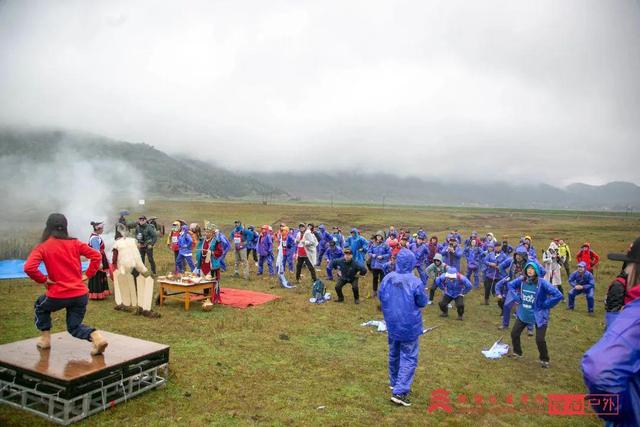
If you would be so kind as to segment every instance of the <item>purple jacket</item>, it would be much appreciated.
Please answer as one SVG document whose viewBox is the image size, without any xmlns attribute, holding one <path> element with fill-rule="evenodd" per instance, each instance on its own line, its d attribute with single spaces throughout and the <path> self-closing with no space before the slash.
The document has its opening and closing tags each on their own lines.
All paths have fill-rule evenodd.
<svg viewBox="0 0 640 427">
<path fill-rule="evenodd" d="M 269 234 L 261 234 L 258 240 L 257 251 L 260 256 L 266 256 L 272 254 L 273 243 L 272 238 Z"/>
</svg>

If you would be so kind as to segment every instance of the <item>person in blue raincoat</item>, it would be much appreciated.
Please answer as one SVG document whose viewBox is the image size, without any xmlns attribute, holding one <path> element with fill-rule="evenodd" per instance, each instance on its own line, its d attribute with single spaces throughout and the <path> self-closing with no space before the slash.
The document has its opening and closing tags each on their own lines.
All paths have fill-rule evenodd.
<svg viewBox="0 0 640 427">
<path fill-rule="evenodd" d="M 344 257 L 344 251 L 339 247 L 337 247 L 336 240 L 332 239 L 329 242 L 329 249 L 325 252 L 328 260 L 326 267 L 327 280 L 334 281 L 333 274 L 333 270 L 329 267 L 331 267 L 331 262 L 334 260 L 340 259 Z"/>
<path fill-rule="evenodd" d="M 269 275 L 274 276 L 273 261 L 273 240 L 270 233 L 267 225 L 264 225 L 261 229 L 260 235 L 258 239 L 257 250 L 258 250 L 259 262 L 257 275 L 262 275 L 265 261 L 267 262 L 268 269 L 269 271 Z"/>
<path fill-rule="evenodd" d="M 593 316 L 594 312 L 594 294 L 595 282 L 593 274 L 586 270 L 586 262 L 580 262 L 578 265 L 577 271 L 573 272 L 569 277 L 568 281 L 571 288 L 568 294 L 568 303 L 567 307 L 570 311 L 574 309 L 575 297 L 581 294 L 585 294 L 587 302 L 588 313 Z"/>
<path fill-rule="evenodd" d="M 385 275 L 384 270 L 384 264 L 391 258 L 391 250 L 384 240 L 382 232 L 377 232 L 373 239 L 375 239 L 371 245 L 369 245 L 368 254 L 371 261 L 370 266 L 373 278 L 372 281 L 373 297 L 377 296 L 378 286 Z"/>
<path fill-rule="evenodd" d="M 467 261 L 467 271 L 466 276 L 470 281 L 473 275 L 473 287 L 477 289 L 479 286 L 479 275 L 481 252 L 477 239 L 471 239 L 468 246 L 463 250 L 463 254 Z"/>
<path fill-rule="evenodd" d="M 442 254 L 444 263 L 452 267 L 456 268 L 457 271 L 460 271 L 460 262 L 463 255 L 463 250 L 455 237 L 451 237 L 447 239 L 448 244 L 444 245 L 440 253 Z"/>
<path fill-rule="evenodd" d="M 329 248 L 329 243 L 332 239 L 331 233 L 327 232 L 326 228 L 324 224 L 320 224 L 318 228 L 318 234 L 321 236 L 318 240 L 318 245 L 317 249 L 318 253 L 317 258 L 316 267 L 320 266 L 323 258 Z"/>
<path fill-rule="evenodd" d="M 412 273 L 416 260 L 412 252 L 406 249 L 402 249 L 397 253 L 395 270 L 384 277 L 380 286 L 379 297 L 384 318 L 388 332 L 389 358 L 389 384 L 392 389 L 392 395 L 391 399 L 394 403 L 405 406 L 410 406 L 409 393 L 418 361 L 419 345 L 418 339 L 423 332 L 422 309 L 426 306 L 428 299 L 422 282 L 416 277 Z"/>
<path fill-rule="evenodd" d="M 536 343 L 538 349 L 541 368 L 548 368 L 550 359 L 545 337 L 550 316 L 550 309 L 557 305 L 564 298 L 561 292 L 549 282 L 541 278 L 540 265 L 533 261 L 528 261 L 524 268 L 525 275 L 512 280 L 508 285 L 509 292 L 513 295 L 515 302 L 519 304 L 516 314 L 516 320 L 511 333 L 513 352 L 511 356 L 519 359 L 523 354 L 520 340 L 520 336 L 527 325 L 535 325 Z"/>
<path fill-rule="evenodd" d="M 624 299 L 625 303 L 622 309 L 615 317 L 615 321 L 608 323 L 606 331 L 599 341 L 586 352 L 581 361 L 581 366 L 585 383 L 590 393 L 594 398 L 589 400 L 594 411 L 598 416 L 606 421 L 606 426 L 632 427 L 640 425 L 640 237 L 632 245 L 626 254 L 608 254 L 610 260 L 624 262 L 622 269 L 627 279 Z M 603 395 L 615 400 L 614 405 L 608 404 Z"/>
<path fill-rule="evenodd" d="M 368 248 L 368 243 L 366 239 L 360 235 L 356 228 L 352 228 L 350 237 L 346 239 L 345 243 L 345 247 L 350 247 L 355 261 L 364 264 L 365 262 L 365 256 L 367 252 Z"/>
<path fill-rule="evenodd" d="M 258 259 L 257 254 L 257 243 L 259 235 L 255 230 L 255 228 L 253 225 L 249 225 L 245 230 L 245 234 L 247 257 L 247 262 L 250 262 L 250 255 L 253 254 L 253 262 L 257 263 Z"/>
<path fill-rule="evenodd" d="M 420 279 L 425 287 L 427 286 L 428 276 L 426 272 L 426 261 L 428 257 L 429 253 L 429 248 L 426 242 L 427 236 L 426 232 L 421 230 L 417 234 L 415 243 L 410 243 L 409 248 L 414 254 L 416 257 L 416 264 L 415 268 L 418 273 Z"/>
<path fill-rule="evenodd" d="M 345 245 L 345 239 L 342 233 L 341 227 L 335 226 L 333 228 L 332 238 L 336 241 L 336 246 L 340 248 L 340 249 L 344 249 Z"/>
<path fill-rule="evenodd" d="M 183 261 L 186 261 L 192 273 L 195 269 L 195 267 L 192 256 L 193 248 L 193 240 L 189 232 L 187 225 L 183 225 L 178 239 L 178 243 L 179 251 L 178 256 L 176 259 L 176 270 L 180 273 L 184 273 L 184 267 Z"/>
<path fill-rule="evenodd" d="M 223 253 L 220 259 L 220 264 L 222 272 L 226 271 L 226 263 L 225 259 L 227 254 L 231 248 L 231 244 L 230 242 L 225 235 L 221 231 L 220 236 L 220 242 L 222 246 L 223 252 Z"/>
<path fill-rule="evenodd" d="M 464 295 L 471 291 L 472 287 L 471 282 L 463 275 L 459 273 L 455 267 L 448 267 L 447 272 L 438 277 L 435 282 L 436 286 L 443 290 L 444 294 L 442 299 L 439 304 L 441 311 L 440 317 L 448 317 L 448 306 L 451 301 L 455 301 L 458 316 L 457 320 L 463 321 L 464 309 Z"/>
</svg>

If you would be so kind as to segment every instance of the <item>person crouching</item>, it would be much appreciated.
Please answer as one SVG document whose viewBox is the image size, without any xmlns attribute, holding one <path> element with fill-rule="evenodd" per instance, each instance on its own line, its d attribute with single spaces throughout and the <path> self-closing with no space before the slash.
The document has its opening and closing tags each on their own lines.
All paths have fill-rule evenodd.
<svg viewBox="0 0 640 427">
<path fill-rule="evenodd" d="M 344 249 L 344 258 L 336 259 L 331 262 L 330 265 L 331 270 L 335 269 L 339 270 L 339 276 L 335 288 L 338 298 L 334 302 L 344 302 L 344 297 L 342 289 L 346 284 L 351 284 L 354 296 L 354 303 L 359 304 L 358 272 L 362 276 L 366 275 L 367 269 L 363 264 L 353 259 L 352 250 L 348 247 Z"/>
<path fill-rule="evenodd" d="M 422 309 L 426 306 L 428 301 L 423 282 L 412 274 L 416 261 L 415 255 L 409 249 L 401 249 L 398 253 L 396 259 L 395 270 L 384 277 L 381 283 L 378 295 L 388 332 L 389 358 L 389 384 L 392 389 L 391 401 L 399 405 L 410 406 L 409 396 L 414 375 L 418 363 L 419 345 L 419 336 L 423 334 Z"/>
<path fill-rule="evenodd" d="M 463 320 L 464 310 L 464 295 L 468 293 L 472 288 L 472 284 L 466 277 L 459 273 L 455 267 L 449 267 L 446 273 L 438 277 L 435 282 L 436 286 L 440 288 L 444 291 L 443 297 L 439 304 L 442 313 L 439 315 L 442 317 L 448 317 L 448 305 L 452 300 L 455 301 L 456 308 L 458 315 L 457 320 Z"/>
</svg>

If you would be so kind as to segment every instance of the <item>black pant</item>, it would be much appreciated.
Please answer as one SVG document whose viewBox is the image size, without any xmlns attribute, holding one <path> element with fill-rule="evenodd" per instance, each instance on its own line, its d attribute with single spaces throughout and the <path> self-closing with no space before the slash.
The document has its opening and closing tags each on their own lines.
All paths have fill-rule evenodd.
<svg viewBox="0 0 640 427">
<path fill-rule="evenodd" d="M 78 297 L 61 299 L 48 297 L 44 295 L 38 297 L 34 305 L 35 313 L 35 323 L 38 330 L 43 331 L 50 331 L 52 326 L 51 319 L 51 313 L 62 309 L 66 309 L 66 322 L 68 332 L 74 337 L 85 340 L 90 340 L 90 335 L 96 330 L 82 323 L 86 310 L 89 299 L 87 294 Z"/>
<path fill-rule="evenodd" d="M 488 302 L 490 295 L 496 296 L 495 295 L 495 289 L 494 285 L 495 283 L 495 279 L 485 278 L 484 283 L 484 296 L 485 302 Z"/>
<path fill-rule="evenodd" d="M 564 298 L 564 294 L 563 290 L 562 285 L 556 285 L 556 288 L 560 291 Z"/>
<path fill-rule="evenodd" d="M 359 300 L 358 278 L 356 276 L 350 283 L 342 278 L 339 278 L 336 284 L 335 288 L 339 301 L 344 300 L 344 296 L 342 290 L 345 285 L 351 283 L 354 296 L 354 300 Z"/>
<path fill-rule="evenodd" d="M 569 260 L 570 259 L 566 258 L 563 264 L 563 266 L 568 278 L 570 275 L 570 269 Z"/>
<path fill-rule="evenodd" d="M 253 253 L 253 258 L 254 262 L 256 262 L 258 261 L 257 252 L 256 248 L 252 248 L 250 249 L 248 248 L 246 249 L 247 253 L 247 262 L 249 259 L 251 254 Z"/>
<path fill-rule="evenodd" d="M 378 284 L 381 282 L 385 275 L 383 270 L 379 269 L 375 268 L 377 269 L 371 269 L 371 270 L 373 277 L 373 283 L 372 287 L 374 292 L 377 292 L 378 288 Z"/>
<path fill-rule="evenodd" d="M 314 283 L 317 279 L 316 275 L 315 268 L 307 257 L 303 257 L 299 256 L 297 260 L 296 267 L 296 281 L 299 281 L 302 267 L 303 264 L 307 266 L 307 267 L 310 272 L 313 281 Z"/>
<path fill-rule="evenodd" d="M 434 282 L 434 284 L 429 288 L 429 301 L 433 301 L 437 287 Z"/>
<path fill-rule="evenodd" d="M 148 248 L 150 247 L 143 246 L 145 247 L 139 247 L 139 250 L 143 265 L 145 262 L 145 255 L 147 255 L 148 256 L 151 272 L 156 275 L 156 266 L 153 254 L 153 247 Z"/>
<path fill-rule="evenodd" d="M 545 339 L 547 328 L 547 324 L 541 327 L 535 326 L 536 334 L 536 343 L 538 348 L 540 360 L 548 362 L 549 358 L 546 341 Z M 511 332 L 511 336 L 514 354 L 522 355 L 520 336 L 524 329 L 528 325 L 517 318 Z"/>
<path fill-rule="evenodd" d="M 453 298 L 450 296 L 445 294 L 439 304 L 440 309 L 444 314 L 448 314 L 448 305 L 452 300 L 456 302 L 455 303 L 458 315 L 461 316 L 464 314 L 464 299 L 462 295 L 457 296 L 459 297 Z"/>
</svg>

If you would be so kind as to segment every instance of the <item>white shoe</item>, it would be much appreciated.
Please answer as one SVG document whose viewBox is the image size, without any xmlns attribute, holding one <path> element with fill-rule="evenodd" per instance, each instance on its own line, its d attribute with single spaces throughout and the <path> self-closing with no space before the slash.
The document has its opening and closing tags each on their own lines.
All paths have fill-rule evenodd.
<svg viewBox="0 0 640 427">
<path fill-rule="evenodd" d="M 433 303 L 433 301 L 430 301 L 426 304 L 428 305 L 432 305 Z"/>
<path fill-rule="evenodd" d="M 449 309 L 453 308 L 453 305 L 449 303 L 448 306 Z"/>
</svg>

